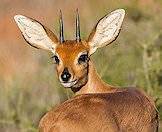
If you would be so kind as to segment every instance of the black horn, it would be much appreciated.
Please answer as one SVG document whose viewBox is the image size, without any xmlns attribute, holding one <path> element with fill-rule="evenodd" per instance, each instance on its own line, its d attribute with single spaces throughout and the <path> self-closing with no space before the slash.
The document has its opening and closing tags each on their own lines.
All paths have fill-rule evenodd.
<svg viewBox="0 0 162 132">
<path fill-rule="evenodd" d="M 80 23 L 78 10 L 77 8 L 76 21 L 76 41 L 79 42 L 81 41 L 80 34 Z"/>
<path fill-rule="evenodd" d="M 62 13 L 60 9 L 60 17 L 59 21 L 60 27 L 60 42 L 63 43 L 64 41 L 64 33 L 63 24 Z"/>
</svg>

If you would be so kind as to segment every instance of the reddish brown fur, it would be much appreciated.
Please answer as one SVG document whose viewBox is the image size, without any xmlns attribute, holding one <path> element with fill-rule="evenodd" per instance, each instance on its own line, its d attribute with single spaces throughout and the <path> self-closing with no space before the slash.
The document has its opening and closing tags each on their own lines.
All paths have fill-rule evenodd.
<svg viewBox="0 0 162 132">
<path fill-rule="evenodd" d="M 158 115 L 154 105 L 150 101 L 147 97 L 137 90 L 131 88 L 129 89 L 123 89 L 113 93 L 91 94 L 87 94 L 79 95 L 65 102 L 59 106 L 55 109 L 53 109 L 44 116 L 41 121 L 39 126 L 40 128 L 40 132 L 117 132 L 121 131 L 126 132 L 124 131 L 135 132 L 156 132 L 158 127 Z"/>
<path fill-rule="evenodd" d="M 64 64 L 64 68 L 65 66 L 70 67 L 72 67 L 74 62 L 74 61 L 79 53 L 83 51 L 87 51 L 88 53 L 89 49 L 88 45 L 85 44 L 85 42 L 76 43 L 76 41 L 68 40 L 69 41 L 65 41 L 64 44 L 59 44 L 56 49 L 56 52 L 59 56 L 63 62 Z"/>
</svg>

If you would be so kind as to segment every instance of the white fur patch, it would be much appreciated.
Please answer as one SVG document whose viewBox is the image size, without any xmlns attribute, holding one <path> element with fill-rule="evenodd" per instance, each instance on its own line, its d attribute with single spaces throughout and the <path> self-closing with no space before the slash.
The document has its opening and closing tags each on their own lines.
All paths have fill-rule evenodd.
<svg viewBox="0 0 162 132">
<path fill-rule="evenodd" d="M 61 83 L 65 88 L 69 88 L 73 86 L 77 83 L 77 80 L 73 81 L 64 83 L 62 81 Z"/>
</svg>

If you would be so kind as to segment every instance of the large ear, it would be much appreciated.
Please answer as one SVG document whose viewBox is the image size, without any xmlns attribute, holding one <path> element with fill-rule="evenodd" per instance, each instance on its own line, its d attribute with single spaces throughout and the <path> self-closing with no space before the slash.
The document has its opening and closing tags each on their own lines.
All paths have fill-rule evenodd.
<svg viewBox="0 0 162 132">
<path fill-rule="evenodd" d="M 30 45 L 36 48 L 39 48 L 51 51 L 51 52 L 55 53 L 55 48 L 58 43 L 58 39 L 57 38 L 49 29 L 45 27 L 39 22 L 33 19 L 20 15 L 16 15 L 15 17 L 14 15 L 14 18 L 18 26 L 21 31 L 24 38 Z"/>
<path fill-rule="evenodd" d="M 90 47 L 90 54 L 93 54 L 96 50 L 98 48 L 105 46 L 109 44 L 115 40 L 119 34 L 122 24 L 125 14 L 125 10 L 123 9 L 118 9 L 114 11 L 104 17 L 98 21 L 97 25 L 95 27 L 91 33 L 88 39 L 88 43 Z"/>
</svg>

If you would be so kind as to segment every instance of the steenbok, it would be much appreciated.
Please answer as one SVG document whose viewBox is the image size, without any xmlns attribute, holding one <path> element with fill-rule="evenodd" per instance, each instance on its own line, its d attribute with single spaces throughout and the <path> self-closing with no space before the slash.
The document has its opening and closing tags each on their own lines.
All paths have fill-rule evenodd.
<svg viewBox="0 0 162 132">
<path fill-rule="evenodd" d="M 53 60 L 56 64 L 56 67 L 59 80 L 65 88 L 70 88 L 74 92 L 76 96 L 63 103 L 55 109 L 53 109 L 46 114 L 41 120 L 39 126 L 39 131 L 42 132 L 120 132 L 154 132 L 158 131 L 158 114 L 153 100 L 142 92 L 133 88 L 119 88 L 105 83 L 101 79 L 97 73 L 93 64 L 89 57 L 99 48 L 103 47 L 111 43 L 116 39 L 119 34 L 125 14 L 125 11 L 122 9 L 118 9 L 103 17 L 98 22 L 96 26 L 95 26 L 87 40 L 81 40 L 80 35 L 80 31 L 79 16 L 78 11 L 76 17 L 76 40 L 64 40 L 63 29 L 63 24 L 62 15 L 60 15 L 60 39 L 58 39 L 54 33 L 46 27 L 39 22 L 31 18 L 20 15 L 16 15 L 14 18 L 17 24 L 20 29 L 25 40 L 33 47 L 47 50 L 53 52 Z"/>
</svg>

